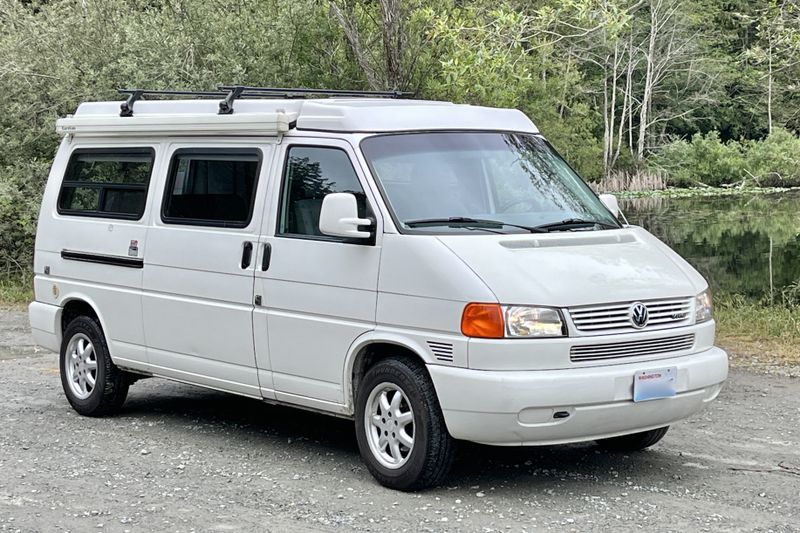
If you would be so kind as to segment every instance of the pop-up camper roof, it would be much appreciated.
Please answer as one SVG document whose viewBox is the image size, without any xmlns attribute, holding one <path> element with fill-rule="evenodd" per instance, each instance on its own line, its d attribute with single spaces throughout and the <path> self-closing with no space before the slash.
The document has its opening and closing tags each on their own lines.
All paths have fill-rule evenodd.
<svg viewBox="0 0 800 533">
<path fill-rule="evenodd" d="M 127 101 L 86 102 L 80 105 L 74 115 L 57 121 L 57 130 L 60 134 L 87 135 L 208 135 L 212 134 L 281 135 L 293 129 L 341 132 L 363 132 L 367 133 L 433 130 L 487 130 L 538 133 L 537 129 L 528 117 L 518 110 L 483 107 L 446 102 L 396 98 L 402 93 L 389 93 L 234 87 L 222 87 L 220 92 L 149 91 L 123 90 L 129 96 Z M 142 99 L 152 95 L 181 97 L 181 99 L 159 100 Z"/>
</svg>

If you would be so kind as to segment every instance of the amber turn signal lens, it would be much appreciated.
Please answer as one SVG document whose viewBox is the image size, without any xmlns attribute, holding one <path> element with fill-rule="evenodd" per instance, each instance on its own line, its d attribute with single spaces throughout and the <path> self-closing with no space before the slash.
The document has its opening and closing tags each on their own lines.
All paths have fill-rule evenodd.
<svg viewBox="0 0 800 533">
<path fill-rule="evenodd" d="M 470 303 L 464 309 L 461 322 L 461 330 L 464 335 L 469 337 L 484 338 L 504 338 L 504 323 L 502 311 L 499 304 L 481 303 Z"/>
</svg>

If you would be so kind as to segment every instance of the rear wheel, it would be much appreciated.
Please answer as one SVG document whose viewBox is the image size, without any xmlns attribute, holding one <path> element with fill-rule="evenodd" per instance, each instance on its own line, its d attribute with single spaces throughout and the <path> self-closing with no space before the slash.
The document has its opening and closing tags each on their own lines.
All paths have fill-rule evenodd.
<svg viewBox="0 0 800 533">
<path fill-rule="evenodd" d="M 423 365 L 409 358 L 381 360 L 368 371 L 359 387 L 356 397 L 356 434 L 360 452 L 371 474 L 383 485 L 395 489 L 408 491 L 421 489 L 439 484 L 446 476 L 452 464 L 455 446 L 454 441 L 447 431 L 433 385 Z"/>
<path fill-rule="evenodd" d="M 597 443 L 600 447 L 610 451 L 629 452 L 644 450 L 660 441 L 667 433 L 669 426 L 643 432 L 598 440 Z"/>
<path fill-rule="evenodd" d="M 60 355 L 60 370 L 62 386 L 69 403 L 79 413 L 86 416 L 102 416 L 118 410 L 126 399 L 129 383 L 127 374 L 115 366 L 111 360 L 105 338 L 101 327 L 94 317 L 80 316 L 70 322 L 64 332 Z"/>
</svg>

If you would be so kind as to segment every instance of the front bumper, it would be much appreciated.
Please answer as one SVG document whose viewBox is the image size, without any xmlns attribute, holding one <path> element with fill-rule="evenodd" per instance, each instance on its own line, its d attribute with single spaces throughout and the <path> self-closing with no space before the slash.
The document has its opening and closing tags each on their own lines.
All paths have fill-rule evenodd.
<svg viewBox="0 0 800 533">
<path fill-rule="evenodd" d="M 435 365 L 428 366 L 443 412 L 447 428 L 453 437 L 492 445 L 544 445 L 593 440 L 658 428 L 688 417 L 699 411 L 719 394 L 728 371 L 727 354 L 716 346 L 698 353 L 654 361 L 554 370 L 528 371 L 486 371 Z M 676 397 L 633 403 L 633 378 L 635 371 L 672 366 L 679 370 Z M 553 418 L 556 412 L 570 413 L 566 418 Z"/>
</svg>

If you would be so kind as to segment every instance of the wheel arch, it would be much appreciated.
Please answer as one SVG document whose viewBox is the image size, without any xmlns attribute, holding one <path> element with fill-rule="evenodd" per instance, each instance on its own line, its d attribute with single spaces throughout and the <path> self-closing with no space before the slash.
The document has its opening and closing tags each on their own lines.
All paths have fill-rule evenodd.
<svg viewBox="0 0 800 533">
<path fill-rule="evenodd" d="M 380 360 L 394 356 L 403 355 L 414 358 L 424 365 L 428 365 L 430 356 L 424 346 L 420 343 L 401 335 L 393 334 L 378 334 L 373 331 L 363 335 L 354 342 L 349 351 L 345 363 L 343 381 L 344 403 L 350 413 L 354 411 L 355 392 L 361 380 L 371 366 Z"/>
<path fill-rule="evenodd" d="M 79 316 L 92 316 L 98 320 L 104 335 L 106 335 L 107 330 L 105 322 L 98 309 L 96 302 L 91 298 L 84 294 L 76 293 L 72 293 L 64 296 L 60 304 L 62 308 L 58 334 L 62 340 L 64 332 L 70 321 Z"/>
</svg>

